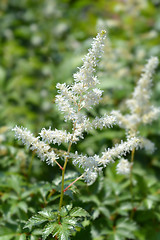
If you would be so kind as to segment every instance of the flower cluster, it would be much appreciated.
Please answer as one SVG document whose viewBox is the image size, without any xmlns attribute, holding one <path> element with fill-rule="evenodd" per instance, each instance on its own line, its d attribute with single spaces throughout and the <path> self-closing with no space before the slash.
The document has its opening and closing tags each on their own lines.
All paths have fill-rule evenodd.
<svg viewBox="0 0 160 240">
<path fill-rule="evenodd" d="M 134 136 L 139 135 L 138 130 L 138 126 L 139 128 L 140 124 L 144 124 L 151 123 L 152 121 L 157 119 L 160 112 L 160 108 L 153 106 L 150 102 L 151 94 L 152 80 L 152 76 L 159 62 L 157 57 L 151 57 L 144 68 L 141 77 L 137 83 L 132 95 L 132 98 L 126 101 L 128 107 L 130 111 L 130 114 L 123 115 L 120 111 L 112 111 L 113 116 L 117 117 L 116 118 L 119 123 L 120 127 L 125 128 L 127 132 L 130 136 Z M 155 149 L 154 143 L 147 139 L 139 136 L 139 137 L 141 141 L 141 145 L 148 153 L 152 153 Z"/>
<path fill-rule="evenodd" d="M 69 133 L 68 134 L 66 130 L 62 131 L 64 130 L 60 130 L 54 129 L 56 130 L 51 130 L 51 127 L 47 130 L 44 128 L 41 130 L 40 135 L 42 139 L 45 143 L 51 144 L 51 143 L 55 144 L 57 143 L 59 145 L 63 143 L 61 142 L 65 142 L 67 143 L 71 140 L 72 136 L 73 135 Z"/>
<path fill-rule="evenodd" d="M 98 172 L 100 172 L 103 168 L 104 167 L 110 163 L 113 163 L 115 158 L 120 158 L 128 153 L 134 149 L 139 149 L 137 148 L 142 147 L 141 141 L 139 138 L 133 137 L 132 138 L 128 138 L 126 142 L 121 141 L 121 143 L 116 145 L 110 149 L 110 148 L 107 149 L 103 152 L 101 157 L 97 155 L 91 156 L 88 157 L 88 156 L 80 154 L 80 155 L 76 152 L 75 154 L 71 154 L 71 156 L 73 160 L 73 164 L 83 168 L 85 172 L 84 174 L 84 178 L 87 183 L 89 184 L 93 182 L 94 182 Z"/>
<path fill-rule="evenodd" d="M 51 164 L 53 167 L 54 162 L 59 158 L 51 148 L 51 147 L 42 141 L 39 140 L 39 137 L 35 138 L 31 132 L 25 128 L 21 127 L 15 126 L 16 127 L 12 129 L 15 133 L 15 137 L 19 140 L 21 140 L 24 145 L 25 145 L 33 151 L 36 151 L 38 156 L 39 157 L 40 157 L 42 161 L 46 160 L 47 164 Z"/>
<path fill-rule="evenodd" d="M 126 101 L 128 107 L 130 111 L 130 114 L 123 115 L 118 111 L 112 111 L 112 114 L 117 117 L 118 121 L 120 122 L 120 126 L 128 130 L 131 130 L 136 131 L 136 130 L 141 123 L 144 124 L 151 123 L 152 121 L 157 119 L 160 112 L 160 108 L 153 106 L 150 102 L 151 94 L 152 80 L 152 76 L 159 62 L 157 57 L 151 57 L 148 61 L 142 72 L 141 77 L 137 83 L 132 95 L 132 98 Z"/>
<path fill-rule="evenodd" d="M 62 84 L 58 83 L 57 85 L 58 93 L 59 93 L 56 97 L 56 104 L 57 104 L 60 111 L 64 113 L 65 120 L 71 120 L 74 122 L 82 120 L 83 122 L 83 116 L 81 112 L 79 111 L 83 108 L 90 109 L 93 105 L 98 104 L 100 99 L 101 99 L 102 91 L 96 87 L 99 82 L 99 81 L 95 75 L 96 68 L 98 64 L 101 57 L 103 51 L 102 49 L 104 45 L 103 42 L 105 38 L 106 33 L 105 31 L 101 31 L 94 40 L 92 44 L 92 48 L 88 50 L 88 54 L 84 57 L 82 66 L 74 76 L 74 82 L 71 86 L 67 85 L 64 83 Z"/>
<path fill-rule="evenodd" d="M 115 147 L 109 148 L 104 152 L 103 151 L 101 160 L 103 164 L 104 165 L 109 164 L 109 163 L 114 161 L 114 159 L 122 156 L 122 155 L 126 156 L 125 155 L 130 152 L 134 149 L 137 149 L 142 147 L 141 141 L 140 139 L 136 137 L 131 137 L 133 138 L 128 138 L 127 141 L 123 142 L 122 139 L 120 144 L 116 144 Z"/>
<path fill-rule="evenodd" d="M 78 165 L 79 167 L 83 168 L 84 172 L 83 176 L 86 182 L 90 184 L 95 181 L 98 173 L 108 164 L 114 162 L 115 159 L 124 156 L 129 152 L 143 146 L 142 140 L 137 137 L 133 136 L 128 137 L 126 141 L 116 145 L 110 149 L 106 149 L 101 155 L 88 156 L 77 153 L 79 152 L 71 153 L 70 151 L 72 143 L 76 143 L 83 138 L 83 131 L 88 132 L 94 128 L 109 128 L 116 124 L 117 124 L 118 114 L 123 118 L 121 113 L 113 113 L 109 115 L 105 115 L 91 120 L 87 116 L 86 112 L 81 109 L 90 109 L 93 105 L 98 104 L 102 94 L 101 90 L 96 87 L 99 82 L 95 74 L 95 72 L 103 51 L 103 42 L 105 38 L 105 31 L 101 31 L 93 41 L 91 50 L 89 48 L 88 54 L 84 57 L 82 66 L 74 76 L 74 81 L 72 85 L 62 84 L 58 83 L 57 85 L 58 93 L 56 97 L 56 103 L 59 109 L 64 115 L 65 121 L 71 120 L 72 126 L 72 132 L 68 132 L 64 130 L 51 129 L 51 126 L 47 131 L 44 127 L 40 132 L 39 137 L 35 138 L 31 132 L 24 128 L 16 126 L 13 130 L 17 138 L 27 145 L 31 150 L 35 150 L 40 158 L 47 161 L 47 163 L 53 165 L 54 162 L 60 166 L 62 170 L 64 170 L 57 161 L 58 158 L 63 157 L 66 163 L 69 157 L 72 159 L 74 165 Z M 64 143 L 68 143 L 68 151 L 61 151 L 61 155 L 54 147 L 54 152 L 50 145 L 51 144 L 62 144 Z M 153 148 L 148 141 L 147 144 L 149 149 Z M 147 71 L 148 77 L 149 78 L 151 77 Z M 132 114 L 136 114 L 134 110 Z M 120 166 L 118 170 L 120 173 Z M 128 170 L 123 170 L 124 172 Z"/>
<path fill-rule="evenodd" d="M 119 163 L 117 165 L 116 169 L 118 174 L 127 175 L 130 173 L 131 168 L 132 164 L 128 162 L 128 160 L 123 158 L 121 159 L 120 159 Z"/>
</svg>

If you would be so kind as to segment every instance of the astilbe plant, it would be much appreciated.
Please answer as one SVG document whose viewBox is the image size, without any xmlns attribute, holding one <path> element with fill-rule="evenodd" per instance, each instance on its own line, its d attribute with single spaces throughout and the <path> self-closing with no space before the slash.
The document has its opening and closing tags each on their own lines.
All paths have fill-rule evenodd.
<svg viewBox="0 0 160 240">
<path fill-rule="evenodd" d="M 64 192 L 79 179 L 83 179 L 88 184 L 92 184 L 96 179 L 99 172 L 110 163 L 114 162 L 115 158 L 120 158 L 127 153 L 145 145 L 143 139 L 134 133 L 127 132 L 127 140 L 118 144 L 111 148 L 107 149 L 99 155 L 88 156 L 72 151 L 72 145 L 77 143 L 81 139 L 83 139 L 83 132 L 89 132 L 95 128 L 109 128 L 116 124 L 123 125 L 125 122 L 120 119 L 124 119 L 120 113 L 114 112 L 109 115 L 105 115 L 91 120 L 87 115 L 87 110 L 99 103 L 103 92 L 97 87 L 99 81 L 95 75 L 95 72 L 103 52 L 104 41 L 106 36 L 106 32 L 102 30 L 93 41 L 92 46 L 83 60 L 83 65 L 79 68 L 77 73 L 73 75 L 74 81 L 71 85 L 57 83 L 58 94 L 55 101 L 59 110 L 63 113 L 65 121 L 72 125 L 72 132 L 68 132 L 65 130 L 52 130 L 51 127 L 48 129 L 43 128 L 38 137 L 34 137 L 30 131 L 23 127 L 14 126 L 13 130 L 17 139 L 22 141 L 26 146 L 37 153 L 41 160 L 52 166 L 56 164 L 60 168 L 62 173 L 61 186 L 61 192 L 59 202 L 59 208 L 53 211 L 44 210 L 35 215 L 27 222 L 26 227 L 31 228 L 42 223 L 47 223 L 43 229 L 43 239 L 46 239 L 50 234 L 57 239 L 69 239 L 69 237 L 76 228 L 80 224 L 80 220 L 89 214 L 85 210 L 79 207 L 72 208 L 70 205 L 64 206 L 63 205 Z M 68 160 L 72 161 L 73 165 L 77 165 L 84 170 L 82 174 L 64 189 L 64 181 Z M 118 172 L 121 173 L 128 174 L 131 166 L 124 158 L 117 166 Z M 156 110 L 151 107 L 147 108 L 143 112 L 143 121 L 147 122 L 147 119 L 155 118 Z M 140 114 L 135 116 L 138 119 L 142 119 L 142 113 L 137 112 L 137 102 L 132 100 L 131 100 L 129 105 L 133 115 Z M 151 59 L 145 69 L 146 69 L 149 79 L 154 69 L 153 62 L 158 60 Z M 67 143 L 68 147 L 65 151 L 51 147 L 51 145 L 56 144 L 60 145 L 63 143 Z M 140 98 L 139 94 L 141 85 L 139 84 L 133 95 L 133 99 L 138 96 Z M 143 108 L 144 106 L 143 101 L 148 104 L 148 97 L 140 100 Z M 60 164 L 58 159 L 63 159 L 64 163 L 62 167 Z M 125 121 L 132 122 L 132 121 L 127 120 L 131 118 L 125 116 Z M 154 117 L 150 115 L 154 113 Z M 142 78 L 145 77 L 145 72 Z"/>
<path fill-rule="evenodd" d="M 158 66 L 159 61 L 157 57 L 151 57 L 148 61 L 143 70 L 140 78 L 137 82 L 136 86 L 132 94 L 132 98 L 127 100 L 126 99 L 126 104 L 129 110 L 129 113 L 124 115 L 119 111 L 112 111 L 112 114 L 116 117 L 120 127 L 125 128 L 127 135 L 131 137 L 135 136 L 139 138 L 141 142 L 141 146 L 149 153 L 153 153 L 155 149 L 155 144 L 146 138 L 141 136 L 140 135 L 139 131 L 142 125 L 150 124 L 159 117 L 160 112 L 160 108 L 153 105 L 150 101 L 151 97 L 152 77 L 156 67 Z M 134 198 L 132 189 L 133 187 L 132 173 L 135 153 L 135 148 L 133 148 L 131 156 L 131 162 L 128 162 L 128 159 L 121 158 L 117 166 L 117 173 L 130 175 L 130 186 L 132 199 Z"/>
</svg>

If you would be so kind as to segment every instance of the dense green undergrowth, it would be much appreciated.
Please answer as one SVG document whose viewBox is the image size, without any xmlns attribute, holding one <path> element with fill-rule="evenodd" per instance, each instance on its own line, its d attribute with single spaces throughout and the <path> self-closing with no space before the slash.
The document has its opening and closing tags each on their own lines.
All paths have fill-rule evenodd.
<svg viewBox="0 0 160 240">
<path fill-rule="evenodd" d="M 159 159 L 160 121 L 155 122 L 151 125 L 140 129 L 141 134 L 154 142 L 157 148 L 154 154 L 147 154 L 142 150 L 137 151 L 135 155 L 135 162 L 133 170 L 133 191 L 131 195 L 130 182 L 128 178 L 116 174 L 116 163 L 108 166 L 92 186 L 87 186 L 83 181 L 79 181 L 64 193 L 64 207 L 61 214 L 64 218 L 63 227 L 52 223 L 59 204 L 61 178 L 59 177 L 61 172 L 57 167 L 51 167 L 40 161 L 35 154 L 30 152 L 15 140 L 11 129 L 16 124 L 26 126 L 36 134 L 44 127 L 64 128 L 64 123 L 53 103 L 55 98 L 57 82 L 72 83 L 72 74 L 76 72 L 76 67 L 81 64 L 81 59 L 91 42 L 91 38 L 96 35 L 97 28 L 109 28 L 110 43 L 105 44 L 105 52 L 100 67 L 99 76 L 101 87 L 104 91 L 103 98 L 98 107 L 88 113 L 92 117 L 105 113 L 107 110 L 124 109 L 124 100 L 130 96 L 136 81 L 139 76 L 146 59 L 153 55 L 160 56 L 160 34 L 159 1 L 129 1 L 125 3 L 120 1 L 75 1 L 34 1 L 30 0 L 24 1 L 0 1 L 0 19 L 1 23 L 0 36 L 0 142 L 0 240 L 32 240 L 51 239 L 51 230 L 55 230 L 55 235 L 62 240 L 72 239 L 113 240 L 128 240 L 132 239 L 143 240 L 160 240 L 160 189 L 159 176 L 160 164 Z M 85 137 L 85 141 L 80 141 L 76 147 L 79 151 L 92 155 L 100 152 L 125 137 L 125 131 L 115 126 L 114 129 L 105 131 L 95 130 Z M 160 73 L 157 69 L 154 81 L 152 101 L 158 106 L 160 102 L 159 98 L 160 90 Z M 79 169 L 69 163 L 65 178 L 66 187 L 78 177 Z M 62 149 L 66 149 L 65 143 Z"/>
</svg>

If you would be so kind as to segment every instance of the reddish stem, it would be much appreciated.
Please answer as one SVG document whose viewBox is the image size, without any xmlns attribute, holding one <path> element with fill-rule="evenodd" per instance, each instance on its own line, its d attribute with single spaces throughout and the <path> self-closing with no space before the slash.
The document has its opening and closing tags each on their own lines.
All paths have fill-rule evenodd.
<svg viewBox="0 0 160 240">
<path fill-rule="evenodd" d="M 60 167 L 61 170 L 63 170 L 63 168 L 55 159 L 56 164 Z"/>
<path fill-rule="evenodd" d="M 81 176 L 76 179 L 63 190 L 63 192 L 66 192 L 69 187 L 70 187 L 76 182 L 83 177 L 83 173 Z"/>
</svg>

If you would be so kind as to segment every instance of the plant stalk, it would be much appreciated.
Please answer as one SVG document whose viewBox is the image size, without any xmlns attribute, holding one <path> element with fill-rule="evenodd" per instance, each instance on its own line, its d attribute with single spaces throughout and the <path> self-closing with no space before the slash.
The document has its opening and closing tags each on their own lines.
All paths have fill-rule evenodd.
<svg viewBox="0 0 160 240">
<path fill-rule="evenodd" d="M 68 147 L 67 156 L 66 156 L 64 165 L 62 171 L 62 177 L 61 192 L 59 206 L 58 221 L 60 224 L 60 211 L 63 203 L 64 189 L 64 182 L 65 170 L 67 165 L 68 159 L 68 155 L 70 151 L 72 143 L 73 142 L 70 142 Z"/>
<path fill-rule="evenodd" d="M 63 170 L 63 167 L 55 160 L 54 160 L 57 165 L 58 165 L 61 170 Z"/>
</svg>

